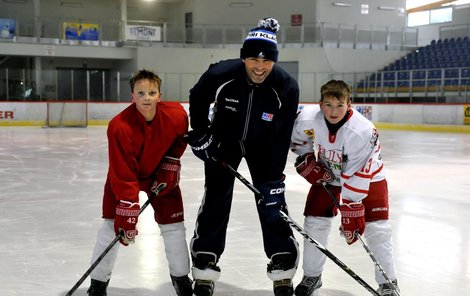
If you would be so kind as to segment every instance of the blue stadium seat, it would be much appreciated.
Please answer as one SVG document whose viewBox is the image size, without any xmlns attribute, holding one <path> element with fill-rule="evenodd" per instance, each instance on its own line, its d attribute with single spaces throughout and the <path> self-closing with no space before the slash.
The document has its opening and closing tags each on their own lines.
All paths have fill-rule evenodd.
<svg viewBox="0 0 470 296">
<path fill-rule="evenodd" d="M 384 87 L 408 87 L 409 85 L 422 87 L 443 85 L 448 86 L 459 86 L 459 77 L 462 84 L 470 84 L 470 42 L 469 37 L 451 37 L 453 38 L 433 39 L 429 45 L 423 46 L 410 52 L 386 66 L 379 72 L 370 75 L 367 87 L 382 86 L 382 80 Z M 364 85 L 364 81 L 357 85 Z"/>
</svg>

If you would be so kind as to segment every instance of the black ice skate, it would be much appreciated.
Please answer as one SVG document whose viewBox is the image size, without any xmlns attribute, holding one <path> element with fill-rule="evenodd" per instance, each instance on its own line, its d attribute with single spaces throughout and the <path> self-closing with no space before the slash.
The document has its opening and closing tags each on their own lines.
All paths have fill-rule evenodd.
<svg viewBox="0 0 470 296">
<path fill-rule="evenodd" d="M 109 281 L 107 282 L 102 282 L 97 280 L 91 279 L 91 284 L 88 290 L 87 291 L 88 296 L 107 296 L 107 287 L 109 283 Z"/>
<path fill-rule="evenodd" d="M 293 290 L 293 285 L 291 280 L 289 279 L 285 279 L 281 280 L 278 280 L 273 282 L 273 286 L 274 294 L 276 296 L 292 296 L 294 291 Z"/>
<path fill-rule="evenodd" d="M 170 275 L 172 283 L 178 296 L 191 296 L 193 295 L 192 282 L 190 278 L 186 275 L 185 276 L 177 277 Z"/>
<path fill-rule="evenodd" d="M 295 290 L 295 295 L 298 296 L 308 296 L 312 295 L 315 290 L 319 289 L 322 285 L 321 275 L 314 277 L 303 276 L 302 281 L 297 286 Z"/>
<path fill-rule="evenodd" d="M 195 279 L 194 291 L 194 295 L 197 296 L 212 296 L 214 291 L 214 282 L 210 280 Z"/>
<path fill-rule="evenodd" d="M 377 292 L 382 296 L 398 296 L 398 295 L 395 291 L 394 287 L 390 284 L 388 282 L 386 283 L 380 284 L 378 289 Z M 398 292 L 399 292 L 398 283 L 397 285 L 397 280 L 393 280 L 392 282 L 395 286 Z"/>
</svg>

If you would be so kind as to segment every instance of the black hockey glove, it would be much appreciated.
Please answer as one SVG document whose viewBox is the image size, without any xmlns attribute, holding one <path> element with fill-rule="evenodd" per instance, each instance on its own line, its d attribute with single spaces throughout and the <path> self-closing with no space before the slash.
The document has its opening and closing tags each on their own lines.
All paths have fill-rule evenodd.
<svg viewBox="0 0 470 296">
<path fill-rule="evenodd" d="M 284 176 L 281 180 L 269 182 L 266 183 L 261 186 L 260 191 L 264 198 L 263 202 L 260 204 L 261 210 L 264 214 L 265 218 L 268 223 L 273 223 L 282 218 L 280 216 L 279 211 L 286 207 L 285 196 L 285 189 Z"/>
<path fill-rule="evenodd" d="M 211 134 L 208 132 L 198 132 L 191 130 L 186 134 L 184 138 L 191 148 L 195 156 L 204 161 L 211 161 L 216 162 L 219 160 L 220 150 L 221 143 Z"/>
</svg>

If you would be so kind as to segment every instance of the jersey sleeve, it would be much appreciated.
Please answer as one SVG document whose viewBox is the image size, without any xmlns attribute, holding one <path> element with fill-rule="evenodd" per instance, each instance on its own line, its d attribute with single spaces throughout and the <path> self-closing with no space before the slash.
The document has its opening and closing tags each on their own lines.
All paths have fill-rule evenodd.
<svg viewBox="0 0 470 296">
<path fill-rule="evenodd" d="M 378 139 L 378 132 L 373 126 L 372 127 L 364 131 L 359 134 L 351 133 L 351 138 L 347 141 L 349 145 L 345 147 L 344 154 L 347 155 L 347 161 L 344 162 L 344 167 L 341 176 L 342 194 L 343 198 L 356 202 L 360 201 L 368 195 L 370 182 L 374 175 L 378 173 L 382 169 L 383 165 L 380 159 L 380 145 Z"/>
<path fill-rule="evenodd" d="M 138 163 L 137 156 L 134 150 L 130 134 L 132 132 L 129 127 L 119 122 L 111 122 L 108 127 L 107 135 L 108 139 L 109 169 L 109 176 L 113 192 L 118 200 L 124 200 L 132 202 L 138 202 L 139 185 L 138 176 Z"/>
<path fill-rule="evenodd" d="M 290 150 L 296 154 L 301 156 L 307 153 L 315 152 L 314 151 L 313 141 L 314 135 L 312 123 L 313 115 L 311 108 L 305 108 L 299 112 L 295 121 L 293 130 L 291 138 Z"/>
<path fill-rule="evenodd" d="M 165 156 L 176 158 L 181 158 L 187 147 L 187 143 L 184 139 L 184 135 L 188 132 L 189 120 L 186 112 L 182 106 L 179 108 L 175 108 L 175 109 L 171 117 L 174 122 L 174 126 L 176 130 L 176 136 L 170 148 L 166 153 Z"/>
</svg>

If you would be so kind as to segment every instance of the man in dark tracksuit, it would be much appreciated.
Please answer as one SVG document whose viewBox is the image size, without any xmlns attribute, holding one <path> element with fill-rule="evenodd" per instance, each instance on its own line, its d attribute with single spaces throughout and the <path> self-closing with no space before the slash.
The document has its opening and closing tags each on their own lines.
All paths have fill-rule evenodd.
<svg viewBox="0 0 470 296">
<path fill-rule="evenodd" d="M 286 72 L 275 64 L 278 53 L 275 41 L 275 30 L 270 30 L 269 25 L 279 26 L 273 18 L 260 20 L 259 27 L 250 31 L 241 51 L 241 59 L 225 60 L 210 66 L 190 92 L 190 115 L 192 131 L 188 133 L 188 142 L 196 156 L 205 161 L 205 194 L 199 213 L 191 246 L 193 262 L 193 276 L 195 280 L 194 295 L 199 296 L 209 296 L 213 294 L 214 284 L 220 274 L 220 269 L 217 265 L 225 246 L 226 232 L 232 201 L 235 177 L 223 164 L 228 164 L 236 170 L 244 156 L 248 166 L 253 184 L 262 194 L 264 199 L 256 204 L 261 224 L 265 252 L 270 261 L 267 268 L 268 276 L 274 283 L 274 292 L 276 296 L 293 295 L 292 282 L 298 263 L 298 245 L 288 224 L 279 215 L 280 208 L 287 214 L 287 208 L 284 195 L 285 186 L 283 173 L 286 164 L 292 130 L 297 111 L 299 98 L 299 90 L 297 82 Z M 215 103 L 211 121 L 209 117 L 211 103 Z"/>
</svg>

